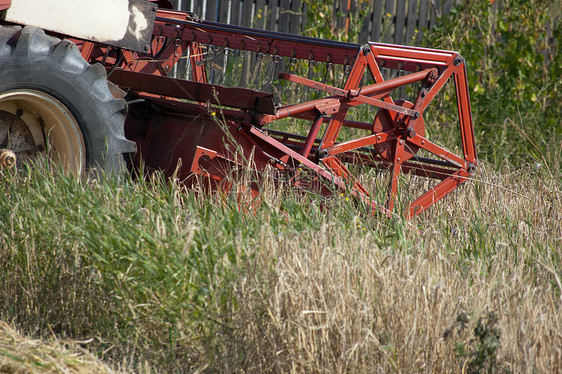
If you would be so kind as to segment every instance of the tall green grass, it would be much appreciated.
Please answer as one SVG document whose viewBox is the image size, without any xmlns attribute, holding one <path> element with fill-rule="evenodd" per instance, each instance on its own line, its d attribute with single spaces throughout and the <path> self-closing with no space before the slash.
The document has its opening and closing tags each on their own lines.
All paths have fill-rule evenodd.
<svg viewBox="0 0 562 374">
<path fill-rule="evenodd" d="M 376 361 L 387 370 L 408 371 L 413 365 L 441 365 L 452 372 L 479 351 L 469 327 L 492 322 L 501 327 L 501 347 L 494 355 L 495 365 L 506 365 L 518 372 L 556 356 L 557 338 L 545 344 L 540 335 L 560 321 L 562 218 L 559 171 L 508 169 L 496 172 L 485 166 L 473 182 L 412 222 L 376 218 L 363 213 L 345 195 L 328 202 L 269 185 L 256 203 L 239 195 L 204 194 L 164 181 L 156 175 L 148 181 L 102 177 L 92 181 L 76 180 L 45 164 L 16 173 L 4 172 L 1 179 L 0 230 L 0 319 L 35 336 L 92 341 L 85 345 L 103 359 L 132 368 L 162 371 L 243 371 L 288 370 L 317 372 L 332 366 L 344 371 L 363 371 Z M 420 293 L 429 280 L 431 287 L 446 287 L 449 291 L 434 302 L 441 312 L 418 310 Z M 423 335 L 428 349 L 440 353 L 432 359 L 413 349 L 421 318 L 434 325 L 435 335 Z M 530 318 L 530 305 L 545 309 L 537 328 L 513 337 L 505 330 Z M 469 320 L 455 339 L 440 341 L 438 333 L 458 318 Z M 529 310 L 502 315 L 500 311 L 512 304 L 509 298 L 491 296 L 507 294 L 517 296 Z M 507 355 L 521 347 L 519 341 L 544 345 L 523 359 Z M 497 322 L 477 319 L 489 310 L 499 315 Z M 366 326 L 372 326 L 378 344 L 364 336 Z M 415 277 L 416 268 L 429 272 L 430 279 Z M 453 307 L 459 297 L 464 300 L 462 310 Z M 357 343 L 353 356 L 344 354 Z M 408 279 L 411 288 L 398 287 Z M 362 307 L 372 312 L 358 315 Z M 387 271 L 383 279 L 375 275 Z M 401 320 L 390 318 L 394 312 Z"/>
</svg>

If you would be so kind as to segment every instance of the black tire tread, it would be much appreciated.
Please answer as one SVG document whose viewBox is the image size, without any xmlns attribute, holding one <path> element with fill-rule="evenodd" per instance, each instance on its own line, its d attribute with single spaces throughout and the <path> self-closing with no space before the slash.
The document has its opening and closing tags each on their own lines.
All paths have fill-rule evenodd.
<svg viewBox="0 0 562 374">
<path fill-rule="evenodd" d="M 13 88 L 25 88 L 42 89 L 55 97 L 69 108 L 79 123 L 86 146 L 86 162 L 89 169 L 100 168 L 108 172 L 122 171 L 124 167 L 123 154 L 136 152 L 136 144 L 125 138 L 123 129 L 127 108 L 126 100 L 114 98 L 109 89 L 105 69 L 99 64 L 91 65 L 83 59 L 77 46 L 69 40 L 62 40 L 46 35 L 43 30 L 33 27 L 8 26 L 0 28 L 0 92 Z"/>
</svg>

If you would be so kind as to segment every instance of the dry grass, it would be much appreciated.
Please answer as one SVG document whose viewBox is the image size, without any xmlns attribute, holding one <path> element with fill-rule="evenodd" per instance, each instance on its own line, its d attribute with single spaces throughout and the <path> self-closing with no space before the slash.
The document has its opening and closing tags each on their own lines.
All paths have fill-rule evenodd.
<svg viewBox="0 0 562 374">
<path fill-rule="evenodd" d="M 116 373 L 111 368 L 90 353 L 80 348 L 77 342 L 65 343 L 54 339 L 50 340 L 39 340 L 26 337 L 17 332 L 4 322 L 0 321 L 0 373 L 20 374 L 29 373 L 70 373 L 75 374 L 88 373 L 105 374 Z"/>
<path fill-rule="evenodd" d="M 477 317 L 491 310 L 498 315 L 501 334 L 501 347 L 497 353 L 500 364 L 515 372 L 554 372 L 562 367 L 562 342 L 560 305 L 547 278 L 534 283 L 525 267 L 523 257 L 515 258 L 507 248 L 497 252 L 489 265 L 473 264 L 468 274 L 452 264 L 451 253 L 440 251 L 437 245 L 425 250 L 414 247 L 410 253 L 394 253 L 389 249 L 374 248 L 368 236 L 350 243 L 340 237 L 333 248 L 324 236 L 306 238 L 306 245 L 298 239 L 270 243 L 276 260 L 274 287 L 265 304 L 257 303 L 267 311 L 266 322 L 254 318 L 261 315 L 251 297 L 258 284 L 239 284 L 238 289 L 245 301 L 240 321 L 255 346 L 248 350 L 256 353 L 247 363 L 251 367 L 259 363 L 259 369 L 276 368 L 280 372 L 458 372 L 465 359 L 455 359 L 455 347 L 460 343 L 470 348 Z M 457 320 L 464 315 L 472 317 L 464 329 Z M 539 276 L 549 278 L 548 269 Z"/>
<path fill-rule="evenodd" d="M 241 326 L 225 345 L 238 353 L 242 345 L 247 355 L 242 365 L 248 371 L 339 373 L 348 372 L 473 372 L 494 370 L 521 373 L 562 371 L 562 329 L 560 267 L 559 252 L 562 246 L 562 220 L 560 188 L 555 179 L 537 179 L 524 172 L 480 173 L 487 183 L 467 188 L 447 200 L 435 210 L 407 226 L 396 247 L 380 245 L 380 229 L 365 233 L 359 226 L 351 236 L 344 235 L 338 222 L 324 222 L 316 232 L 295 232 L 291 235 L 273 236 L 266 224 L 260 237 L 256 268 L 274 267 L 267 277 L 244 278 L 235 285 L 240 307 L 234 318 L 234 325 Z M 225 365 L 222 369 L 236 371 L 237 367 Z M 482 237 L 470 239 L 479 232 Z"/>
</svg>

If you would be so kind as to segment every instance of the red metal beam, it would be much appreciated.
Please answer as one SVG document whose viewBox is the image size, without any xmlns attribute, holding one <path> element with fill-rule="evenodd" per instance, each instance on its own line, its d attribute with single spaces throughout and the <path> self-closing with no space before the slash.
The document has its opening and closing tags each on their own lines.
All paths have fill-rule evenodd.
<svg viewBox="0 0 562 374">
<path fill-rule="evenodd" d="M 180 12 L 158 10 L 153 34 L 157 36 L 163 36 L 168 38 L 251 51 L 267 54 L 348 65 L 353 65 L 362 46 L 358 44 L 333 41 L 293 35 L 201 20 L 186 19 L 186 13 Z M 425 48 L 376 43 L 369 43 L 365 46 L 371 49 L 379 66 L 383 67 L 415 72 L 421 70 L 431 68 L 437 68 L 441 71 L 459 55 L 455 52 Z"/>
<path fill-rule="evenodd" d="M 371 135 L 341 143 L 339 143 L 331 147 L 326 149 L 329 155 L 335 155 L 357 149 L 358 148 L 364 147 L 376 144 L 384 143 L 398 138 L 400 136 L 396 131 L 392 130 L 387 132 L 381 132 Z"/>
<path fill-rule="evenodd" d="M 470 175 L 466 170 L 460 169 L 451 176 L 445 179 L 436 186 L 417 199 L 412 203 L 410 205 L 405 213 L 407 218 L 413 218 L 454 190 L 461 184 L 465 182 Z"/>
<path fill-rule="evenodd" d="M 470 103 L 468 87 L 468 83 L 466 75 L 466 68 L 464 62 L 457 70 L 455 74 L 455 83 L 457 98 L 459 117 L 464 156 L 466 160 L 476 166 L 477 160 L 474 138 L 474 134 Z"/>
<path fill-rule="evenodd" d="M 200 102 L 209 102 L 214 104 L 273 114 L 275 113 L 275 107 L 272 94 L 241 88 L 234 88 L 204 83 L 171 78 L 123 70 L 115 70 L 109 78 L 114 83 L 121 87 L 131 89 L 140 92 L 147 92 L 155 94 Z"/>
<path fill-rule="evenodd" d="M 183 20 L 173 16 L 174 12 L 158 10 L 156 18 L 157 22 L 153 30 L 154 35 L 200 43 L 252 51 L 267 54 L 283 56 L 342 64 L 352 64 L 359 48 L 358 44 L 324 40 L 244 27 L 200 20 Z"/>
</svg>

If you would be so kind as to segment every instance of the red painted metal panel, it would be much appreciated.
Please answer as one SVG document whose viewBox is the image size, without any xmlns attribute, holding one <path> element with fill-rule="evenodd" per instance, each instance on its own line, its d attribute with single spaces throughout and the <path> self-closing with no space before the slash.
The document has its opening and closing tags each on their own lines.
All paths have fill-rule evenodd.
<svg viewBox="0 0 562 374">
<path fill-rule="evenodd" d="M 220 105 L 228 106 L 271 114 L 275 114 L 275 108 L 272 94 L 241 88 L 233 88 L 204 83 L 171 78 L 122 70 L 115 70 L 109 78 L 112 82 L 124 88 L 128 88 L 136 91 L 145 92 L 200 102 L 209 102 Z"/>
</svg>

